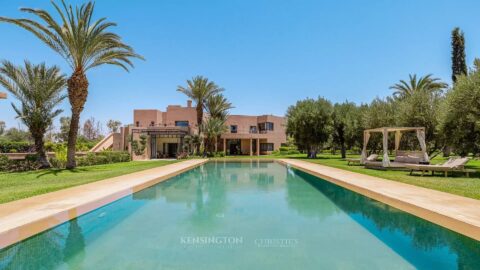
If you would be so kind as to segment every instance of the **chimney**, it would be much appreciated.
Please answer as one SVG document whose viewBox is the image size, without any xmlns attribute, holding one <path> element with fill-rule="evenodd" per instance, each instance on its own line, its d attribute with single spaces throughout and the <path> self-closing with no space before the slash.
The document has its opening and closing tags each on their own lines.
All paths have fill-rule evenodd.
<svg viewBox="0 0 480 270">
<path fill-rule="evenodd" d="M 187 100 L 187 106 L 188 108 L 192 107 L 192 100 Z"/>
</svg>

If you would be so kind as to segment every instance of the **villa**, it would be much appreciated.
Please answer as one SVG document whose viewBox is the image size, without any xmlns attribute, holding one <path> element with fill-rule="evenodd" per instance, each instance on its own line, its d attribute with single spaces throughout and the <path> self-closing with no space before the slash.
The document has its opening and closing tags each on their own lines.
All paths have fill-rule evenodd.
<svg viewBox="0 0 480 270">
<path fill-rule="evenodd" d="M 120 133 L 111 134 L 94 147 L 93 151 L 99 151 L 110 148 L 114 150 L 126 150 L 131 152 L 134 160 L 165 158 L 172 158 L 182 151 L 185 136 L 198 133 L 197 116 L 196 108 L 192 106 L 192 101 L 188 100 L 186 106 L 172 105 L 167 106 L 166 111 L 162 111 L 154 109 L 136 109 L 133 113 L 133 125 L 122 127 Z M 282 144 L 286 143 L 285 118 L 271 115 L 250 116 L 246 115 L 229 115 L 226 121 L 228 131 L 221 136 L 218 142 L 218 150 L 223 152 L 227 155 L 267 155 L 280 148 Z M 147 142 L 144 154 L 139 156 L 133 154 L 130 139 L 139 141 L 141 133 L 147 136 Z"/>
</svg>

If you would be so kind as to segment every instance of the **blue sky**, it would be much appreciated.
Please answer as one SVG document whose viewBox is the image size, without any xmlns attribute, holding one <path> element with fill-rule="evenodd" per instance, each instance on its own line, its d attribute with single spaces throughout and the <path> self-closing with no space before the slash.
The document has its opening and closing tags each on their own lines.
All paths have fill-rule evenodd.
<svg viewBox="0 0 480 270">
<path fill-rule="evenodd" d="M 480 48 L 480 16 L 480 1 L 430 0 L 368 0 L 319 1 L 214 0 L 207 1 L 189 0 L 149 0 L 139 1 L 97 0 L 96 15 L 118 23 L 116 30 L 128 44 L 145 57 L 146 61 L 136 61 L 136 67 L 129 74 L 115 67 L 103 67 L 89 72 L 90 92 L 82 119 L 93 116 L 104 123 L 109 119 L 117 119 L 126 124 L 132 122 L 134 108 L 157 108 L 162 110 L 169 104 L 185 104 L 186 98 L 175 89 L 194 75 L 204 75 L 226 89 L 225 94 L 234 104 L 233 114 L 270 114 L 283 115 L 288 107 L 303 98 L 322 96 L 336 102 L 347 100 L 357 102 L 368 102 L 376 97 L 384 97 L 390 94 L 389 86 L 413 73 L 421 75 L 431 73 L 450 83 L 450 32 L 457 25 L 465 32 L 467 59 L 470 65 Z M 20 63 L 25 59 L 59 65 L 68 75 L 71 71 L 63 60 L 29 33 L 12 25 L 0 24 L 0 58 Z M 18 11 L 18 7 L 37 7 L 53 11 L 50 2 L 45 0 L 0 0 L 0 15 L 13 17 L 26 16 Z M 0 118 L 10 127 L 19 125 L 9 102 L 15 101 L 11 98 L 0 101 Z M 65 100 L 65 114 L 69 114 L 69 105 Z"/>
</svg>

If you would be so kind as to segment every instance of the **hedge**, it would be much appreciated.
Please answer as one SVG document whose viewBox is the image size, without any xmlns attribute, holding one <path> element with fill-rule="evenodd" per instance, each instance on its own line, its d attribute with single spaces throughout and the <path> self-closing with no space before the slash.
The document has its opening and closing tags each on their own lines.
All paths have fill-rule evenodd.
<svg viewBox="0 0 480 270">
<path fill-rule="evenodd" d="M 88 166 L 114 163 L 125 162 L 131 161 L 131 157 L 128 152 L 110 151 L 102 151 L 104 152 L 92 153 L 94 152 L 87 153 L 87 155 L 76 158 L 77 166 Z M 56 158 L 51 158 L 50 161 L 53 167 L 64 168 L 66 164 L 66 157 L 58 158 L 58 154 Z"/>
<path fill-rule="evenodd" d="M 9 160 L 8 157 L 4 155 L 0 155 L 0 172 L 19 172 L 26 171 L 35 170 L 39 168 L 39 165 L 37 161 L 37 157 L 35 154 L 31 154 L 26 156 L 27 157 L 23 160 Z"/>
<path fill-rule="evenodd" d="M 2 140 L 1 142 L 0 140 L 0 153 L 21 153 L 32 152 L 34 149 L 34 145 L 28 142 L 22 142 L 6 141 Z"/>
</svg>

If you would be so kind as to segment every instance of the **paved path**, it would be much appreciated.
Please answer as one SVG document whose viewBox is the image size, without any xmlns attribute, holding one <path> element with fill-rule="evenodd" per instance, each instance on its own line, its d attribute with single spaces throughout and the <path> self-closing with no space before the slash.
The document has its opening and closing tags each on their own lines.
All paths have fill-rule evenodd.
<svg viewBox="0 0 480 270">
<path fill-rule="evenodd" d="M 205 159 L 194 159 L 167 165 L 95 182 L 32 197 L 3 204 L 0 204 L 0 249 L 22 240 L 81 215 L 128 195 L 168 179 L 173 176 L 200 165 L 208 161 Z"/>
<path fill-rule="evenodd" d="M 480 200 L 473 199 L 451 194 L 375 177 L 317 164 L 305 161 L 289 159 L 281 159 L 280 162 L 284 163 L 356 192 L 390 205 L 402 210 L 420 217 L 427 220 L 480 241 Z"/>
</svg>

